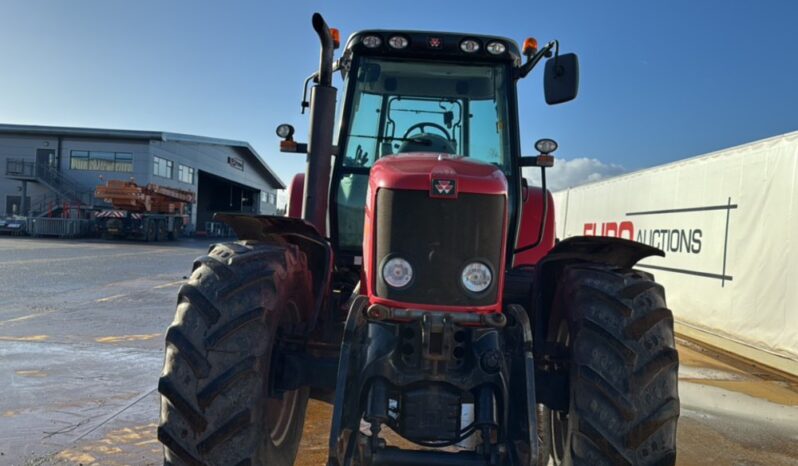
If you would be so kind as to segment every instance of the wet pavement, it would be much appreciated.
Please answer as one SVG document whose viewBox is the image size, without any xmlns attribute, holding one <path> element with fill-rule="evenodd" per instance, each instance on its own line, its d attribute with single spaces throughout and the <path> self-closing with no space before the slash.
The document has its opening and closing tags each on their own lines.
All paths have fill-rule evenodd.
<svg viewBox="0 0 798 466">
<path fill-rule="evenodd" d="M 93 241 L 73 241 L 0 237 L 0 388 L 0 465 L 161 465 L 161 449 L 155 437 L 159 401 L 155 389 L 162 363 L 163 333 L 173 317 L 176 291 L 189 271 L 193 259 L 207 250 L 209 240 L 157 244 Z M 682 408 L 678 437 L 680 465 L 798 465 L 798 383 L 684 341 L 680 341 L 680 392 Z M 329 405 L 311 401 L 298 466 L 324 465 L 330 409 Z"/>
</svg>

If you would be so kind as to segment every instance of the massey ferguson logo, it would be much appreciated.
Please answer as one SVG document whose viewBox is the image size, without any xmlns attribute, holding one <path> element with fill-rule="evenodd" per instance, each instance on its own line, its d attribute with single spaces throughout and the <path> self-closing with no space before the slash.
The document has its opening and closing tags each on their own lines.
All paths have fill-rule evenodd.
<svg viewBox="0 0 798 466">
<path fill-rule="evenodd" d="M 430 37 L 428 40 L 428 44 L 430 48 L 437 49 L 441 48 L 442 46 L 442 39 L 438 37 Z"/>
<path fill-rule="evenodd" d="M 432 179 L 432 195 L 439 197 L 452 197 L 456 196 L 456 184 L 455 180 L 451 179 Z"/>
</svg>

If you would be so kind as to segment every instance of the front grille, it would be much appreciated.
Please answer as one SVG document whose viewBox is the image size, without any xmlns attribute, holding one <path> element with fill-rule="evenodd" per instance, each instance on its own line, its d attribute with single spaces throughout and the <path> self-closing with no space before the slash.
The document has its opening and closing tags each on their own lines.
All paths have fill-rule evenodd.
<svg viewBox="0 0 798 466">
<path fill-rule="evenodd" d="M 460 193 L 457 199 L 430 198 L 428 191 L 380 189 L 377 194 L 376 211 L 376 224 L 375 279 L 377 296 L 409 303 L 460 306 L 481 306 L 495 304 L 497 300 L 499 269 L 502 252 L 503 225 L 505 204 L 505 196 Z M 493 282 L 486 291 L 477 295 L 468 292 L 461 284 L 461 273 L 464 266 L 475 259 L 488 264 L 493 273 Z M 408 287 L 401 290 L 392 289 L 382 280 L 382 264 L 395 255 L 410 261 L 414 271 L 414 279 Z"/>
</svg>

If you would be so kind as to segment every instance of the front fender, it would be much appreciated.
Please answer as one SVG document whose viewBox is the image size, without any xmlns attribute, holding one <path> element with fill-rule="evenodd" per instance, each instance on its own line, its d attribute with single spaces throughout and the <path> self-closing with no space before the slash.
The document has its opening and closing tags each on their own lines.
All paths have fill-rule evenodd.
<svg viewBox="0 0 798 466">
<path fill-rule="evenodd" d="M 320 314 L 328 302 L 333 266 L 333 251 L 328 239 L 323 237 L 313 225 L 299 218 L 238 213 L 215 213 L 214 220 L 223 222 L 232 228 L 239 240 L 246 240 L 279 244 L 288 243 L 297 246 L 306 255 L 309 268 L 313 277 L 314 307 L 311 317 L 307 323 L 307 332 L 310 333 L 316 326 Z"/>
<path fill-rule="evenodd" d="M 558 263 L 570 261 L 581 261 L 605 264 L 623 268 L 630 268 L 643 258 L 651 256 L 666 256 L 662 250 L 642 243 L 621 238 L 597 236 L 574 236 L 557 243 L 539 263 L 539 268 Z"/>
<path fill-rule="evenodd" d="M 645 244 L 621 238 L 594 236 L 575 236 L 561 241 L 543 257 L 536 267 L 532 290 L 532 304 L 535 326 L 536 359 L 546 339 L 546 335 L 551 314 L 553 297 L 562 271 L 566 265 L 581 262 L 587 262 L 606 265 L 621 268 L 632 268 L 638 261 L 651 256 L 666 256 L 662 250 Z"/>
</svg>

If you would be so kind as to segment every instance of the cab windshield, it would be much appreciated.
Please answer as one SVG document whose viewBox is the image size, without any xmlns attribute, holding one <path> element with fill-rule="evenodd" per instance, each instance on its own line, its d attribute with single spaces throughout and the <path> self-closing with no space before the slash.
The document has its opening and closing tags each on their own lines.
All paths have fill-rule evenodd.
<svg viewBox="0 0 798 466">
<path fill-rule="evenodd" d="M 351 105 L 348 140 L 346 146 L 344 165 L 351 167 L 369 167 L 380 157 L 394 154 L 420 152 L 447 153 L 472 158 L 495 165 L 510 173 L 510 140 L 508 132 L 507 85 L 504 65 L 465 65 L 435 62 L 408 62 L 395 60 L 363 58 L 358 69 Z"/>
<path fill-rule="evenodd" d="M 362 58 L 356 72 L 350 75 L 351 97 L 346 113 L 348 119 L 343 127 L 346 134 L 335 201 L 338 245 L 343 250 L 357 251 L 361 249 L 369 168 L 380 158 L 390 155 L 422 152 L 453 154 L 496 165 L 510 177 L 512 166 L 509 119 L 507 67 L 503 64 L 461 64 L 425 61 L 411 62 L 387 59 Z"/>
</svg>

